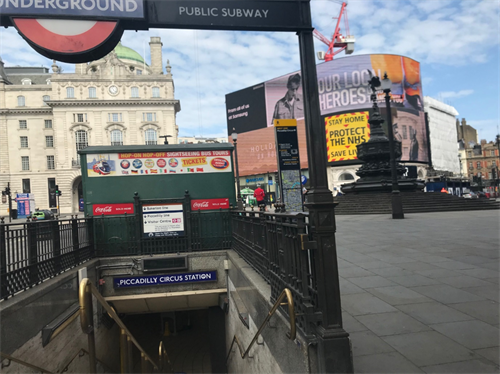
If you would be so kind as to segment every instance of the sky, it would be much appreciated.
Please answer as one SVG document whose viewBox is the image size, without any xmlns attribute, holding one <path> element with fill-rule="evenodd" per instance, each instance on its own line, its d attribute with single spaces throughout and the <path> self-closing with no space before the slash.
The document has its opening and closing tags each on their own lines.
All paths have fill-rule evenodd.
<svg viewBox="0 0 500 374">
<path fill-rule="evenodd" d="M 500 0 L 348 0 L 347 12 L 350 32 L 356 39 L 354 55 L 377 53 L 389 53 L 407 56 L 420 62 L 424 96 L 430 96 L 453 106 L 459 112 L 458 119 L 464 119 L 478 131 L 478 140 L 485 139 L 491 142 L 499 132 L 500 112 Z M 122 38 L 122 44 L 135 50 L 149 60 L 149 41 L 151 36 L 160 36 L 163 43 L 163 63 L 170 62 L 175 86 L 175 98 L 180 100 L 181 110 L 176 117 L 180 136 L 227 137 L 225 98 L 227 94 L 300 69 L 298 41 L 296 33 L 152 29 L 148 31 L 126 31 Z M 19 36 L 14 28 L 2 29 L 0 31 L 0 55 L 6 66 L 44 66 L 50 68 L 52 61 L 38 54 Z M 341 1 L 325 0 L 311 0 L 312 25 L 330 39 L 341 7 Z M 326 51 L 326 45 L 315 39 L 315 51 Z M 74 67 L 69 64 L 59 63 L 66 72 L 74 72 Z M 343 20 L 340 32 L 346 34 Z M 342 51 L 336 58 L 345 56 Z"/>
</svg>

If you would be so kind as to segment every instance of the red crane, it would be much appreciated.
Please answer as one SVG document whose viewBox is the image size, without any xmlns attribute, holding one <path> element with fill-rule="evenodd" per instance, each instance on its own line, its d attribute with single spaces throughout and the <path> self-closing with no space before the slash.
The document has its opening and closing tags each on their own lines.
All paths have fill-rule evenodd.
<svg viewBox="0 0 500 374">
<path fill-rule="evenodd" d="M 333 60 L 334 56 L 344 50 L 345 50 L 346 54 L 351 54 L 354 50 L 354 46 L 355 38 L 349 34 L 349 29 L 346 9 L 347 3 L 342 1 L 342 5 L 339 16 L 337 18 L 337 22 L 336 27 L 331 40 L 330 40 L 320 33 L 318 30 L 314 29 L 313 33 L 315 37 L 324 43 L 328 46 L 327 52 L 318 52 L 318 58 L 321 60 L 329 61 Z M 342 36 L 340 28 L 340 22 L 343 15 L 344 19 L 346 36 Z"/>
</svg>

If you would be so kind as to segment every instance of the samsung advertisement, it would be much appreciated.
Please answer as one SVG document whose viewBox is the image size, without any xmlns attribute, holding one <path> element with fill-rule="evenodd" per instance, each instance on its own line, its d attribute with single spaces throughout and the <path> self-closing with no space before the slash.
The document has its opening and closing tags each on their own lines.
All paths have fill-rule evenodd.
<svg viewBox="0 0 500 374">
<path fill-rule="evenodd" d="M 320 108 L 326 135 L 322 141 L 326 143 L 329 165 L 337 165 L 357 163 L 356 146 L 368 140 L 370 136 L 369 121 L 372 104 L 370 100 L 371 91 L 368 83 L 371 73 L 382 78 L 386 72 L 392 82 L 391 93 L 391 111 L 395 139 L 402 143 L 402 162 L 428 162 L 428 140 L 426 131 L 420 70 L 420 63 L 410 58 L 396 55 L 375 54 L 371 55 L 348 56 L 317 65 L 317 71 Z M 273 125 L 273 119 L 297 119 L 301 168 L 307 168 L 307 158 L 301 77 L 299 71 L 226 95 L 226 102 L 228 135 L 234 131 L 238 132 L 238 156 L 241 175 L 258 174 L 277 170 Z M 382 116 L 386 118 L 384 95 L 382 91 L 378 95 L 378 104 L 382 109 Z M 383 128 L 387 132 L 386 123 Z"/>
</svg>

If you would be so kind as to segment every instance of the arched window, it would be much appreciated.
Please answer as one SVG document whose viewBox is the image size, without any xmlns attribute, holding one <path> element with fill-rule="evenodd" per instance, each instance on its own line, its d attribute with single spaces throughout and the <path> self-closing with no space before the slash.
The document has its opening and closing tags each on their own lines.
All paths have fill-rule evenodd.
<svg viewBox="0 0 500 374">
<path fill-rule="evenodd" d="M 78 151 L 87 147 L 88 145 L 88 136 L 87 131 L 83 130 L 77 130 L 75 133 L 76 147 L 77 151 Z"/>
<path fill-rule="evenodd" d="M 25 97 L 23 96 L 18 96 L 17 99 L 17 105 L 20 106 L 25 106 Z"/>
<path fill-rule="evenodd" d="M 160 96 L 160 91 L 159 87 L 152 87 L 152 97 L 155 98 L 159 98 Z"/>
<path fill-rule="evenodd" d="M 45 102 L 50 101 L 50 96 L 48 95 L 43 95 L 43 98 L 44 106 L 47 106 L 47 103 Z"/>
<path fill-rule="evenodd" d="M 74 98 L 74 88 L 72 87 L 68 87 L 66 88 L 67 94 L 67 98 Z"/>
<path fill-rule="evenodd" d="M 152 129 L 147 129 L 145 132 L 145 144 L 148 145 L 156 145 L 157 143 L 157 134 L 156 130 Z"/>
<path fill-rule="evenodd" d="M 88 90 L 89 94 L 89 98 L 96 98 L 97 96 L 96 91 L 96 87 L 89 87 Z"/>
<path fill-rule="evenodd" d="M 27 78 L 23 78 L 21 82 L 22 82 L 22 85 L 31 85 L 32 83 L 31 79 Z"/>
<path fill-rule="evenodd" d="M 111 144 L 112 145 L 114 146 L 119 145 L 123 145 L 123 134 L 121 130 L 113 130 L 110 132 Z"/>
<path fill-rule="evenodd" d="M 339 176 L 339 181 L 344 181 L 353 180 L 355 179 L 353 175 L 349 173 L 344 173 Z"/>
<path fill-rule="evenodd" d="M 139 91 L 138 87 L 131 87 L 131 97 L 134 98 L 138 98 L 139 96 Z"/>
</svg>

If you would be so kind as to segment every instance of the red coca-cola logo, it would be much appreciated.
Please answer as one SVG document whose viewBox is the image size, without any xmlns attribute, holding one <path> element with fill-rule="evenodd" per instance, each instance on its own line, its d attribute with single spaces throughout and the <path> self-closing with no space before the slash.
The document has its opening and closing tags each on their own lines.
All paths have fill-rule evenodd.
<svg viewBox="0 0 500 374">
<path fill-rule="evenodd" d="M 229 209 L 229 199 L 227 198 L 219 198 L 217 199 L 212 199 L 192 200 L 191 203 L 191 209 L 194 210 L 212 210 L 225 209 Z"/>
<path fill-rule="evenodd" d="M 109 204 L 93 204 L 93 215 L 122 215 L 126 213 L 129 214 L 134 214 L 134 207 L 133 203 L 111 203 Z"/>
</svg>

